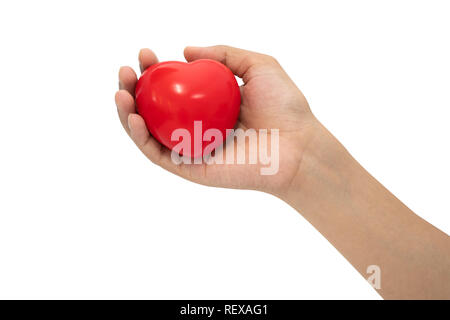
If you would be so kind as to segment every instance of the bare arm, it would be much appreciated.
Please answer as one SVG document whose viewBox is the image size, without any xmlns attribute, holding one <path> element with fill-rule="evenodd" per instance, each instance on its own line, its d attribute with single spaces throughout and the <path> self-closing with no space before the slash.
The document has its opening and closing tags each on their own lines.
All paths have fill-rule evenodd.
<svg viewBox="0 0 450 320">
<path fill-rule="evenodd" d="M 243 79 L 241 111 L 237 127 L 259 129 L 271 128 L 279 130 L 279 171 L 273 175 L 261 175 L 262 163 L 250 164 L 203 164 L 177 165 L 171 161 L 169 150 L 161 146 L 149 133 L 141 116 L 135 112 L 134 90 L 137 79 L 136 73 L 129 67 L 121 68 L 119 74 L 120 89 L 115 96 L 120 120 L 125 130 L 140 149 L 151 161 L 169 171 L 191 181 L 211 186 L 257 190 L 276 195 L 288 203 L 300 213 L 339 250 L 356 269 L 367 278 L 366 270 L 371 265 L 379 266 L 381 273 L 381 287 L 378 292 L 385 298 L 403 299 L 416 298 L 450 298 L 450 241 L 448 236 L 416 215 L 410 210 L 360 166 L 345 149 L 320 123 L 313 115 L 304 96 L 274 58 L 258 53 L 225 46 L 204 47 L 189 47 L 184 50 L 187 62 L 205 58 L 217 60 L 227 65 L 235 75 Z M 155 54 L 147 48 L 139 53 L 139 60 L 142 71 L 158 61 Z M 237 150 L 250 150 L 250 141 L 245 140 L 236 146 Z"/>
<path fill-rule="evenodd" d="M 320 126 L 315 137 L 310 143 L 310 147 L 305 151 L 299 172 L 289 191 L 279 196 L 298 211 L 365 277 L 368 277 L 367 270 L 368 266 L 375 265 L 379 267 L 381 272 L 381 279 L 379 292 L 384 299 L 450 299 L 450 240 L 448 236 L 415 214 L 368 173 L 326 129 Z"/>
</svg>

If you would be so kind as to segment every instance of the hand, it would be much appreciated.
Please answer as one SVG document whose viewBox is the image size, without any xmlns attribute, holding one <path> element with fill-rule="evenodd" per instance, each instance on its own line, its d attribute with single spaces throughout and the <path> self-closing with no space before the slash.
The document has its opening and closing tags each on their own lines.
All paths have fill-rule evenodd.
<svg viewBox="0 0 450 320">
<path fill-rule="evenodd" d="M 241 88 L 241 109 L 236 128 L 249 129 L 268 129 L 268 138 L 270 142 L 270 129 L 279 129 L 279 171 L 273 175 L 261 175 L 262 163 L 248 164 L 248 156 L 245 164 L 175 164 L 171 159 L 169 150 L 163 146 L 150 135 L 142 117 L 135 112 L 134 92 L 137 79 L 136 73 L 129 67 L 122 67 L 119 72 L 119 89 L 115 98 L 120 120 L 125 130 L 139 148 L 151 161 L 169 171 L 189 180 L 205 185 L 222 187 L 259 190 L 275 194 L 285 193 L 298 174 L 304 151 L 318 128 L 318 122 L 312 114 L 304 96 L 274 58 L 266 55 L 226 46 L 215 46 L 211 47 L 187 47 L 184 52 L 185 57 L 188 62 L 204 58 L 216 60 L 224 64 L 237 76 L 243 79 L 244 84 Z M 154 53 L 148 49 L 142 49 L 139 54 L 141 72 L 158 61 Z M 234 147 L 244 151 L 250 147 L 248 139 Z M 227 144 L 224 149 L 231 146 Z"/>
<path fill-rule="evenodd" d="M 327 238 L 330 243 L 345 256 L 358 271 L 366 278 L 368 266 L 376 266 L 382 273 L 383 285 L 375 287 L 383 297 L 398 299 L 448 299 L 450 295 L 450 274 L 449 237 L 416 215 L 371 176 L 325 128 L 313 116 L 303 95 L 275 60 L 268 56 L 239 49 L 222 46 L 202 48 L 185 48 L 185 56 L 188 61 L 204 58 L 214 59 L 223 63 L 245 82 L 241 89 L 242 104 L 237 128 L 250 129 L 279 129 L 279 172 L 274 175 L 260 175 L 261 164 L 185 164 L 177 165 L 171 160 L 170 151 L 158 143 L 149 133 L 142 118 L 136 112 L 133 95 L 137 77 L 130 67 L 121 68 L 119 74 L 120 89 L 115 96 L 120 119 L 125 129 L 142 152 L 153 162 L 172 172 L 192 181 L 207 185 L 223 187 L 253 189 L 272 193 L 285 201 L 298 211 Z M 139 53 L 141 71 L 157 62 L 156 56 L 146 48 Z M 250 147 L 247 141 L 235 147 L 245 151 Z M 228 142 L 224 148 L 231 147 Z"/>
</svg>

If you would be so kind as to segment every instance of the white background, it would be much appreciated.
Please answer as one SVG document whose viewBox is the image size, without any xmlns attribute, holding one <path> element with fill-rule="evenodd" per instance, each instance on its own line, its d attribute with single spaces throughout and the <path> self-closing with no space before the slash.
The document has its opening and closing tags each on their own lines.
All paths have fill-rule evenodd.
<svg viewBox="0 0 450 320">
<path fill-rule="evenodd" d="M 313 112 L 370 172 L 418 214 L 448 234 L 450 230 L 449 180 L 450 52 L 449 40 L 450 23 L 448 2 L 422 1 L 270 1 L 228 1 L 73 1 L 3 1 L 0 6 L 0 165 L 0 298 L 289 298 L 334 298 L 379 299 L 378 295 L 341 255 L 294 210 L 277 199 L 262 193 L 208 188 L 185 181 L 164 171 L 147 160 L 124 133 L 117 118 L 114 102 L 119 67 L 126 64 L 137 68 L 137 52 L 142 47 L 151 47 L 162 60 L 183 60 L 183 46 L 226 44 L 269 54 L 276 57 L 308 98 Z"/>
</svg>

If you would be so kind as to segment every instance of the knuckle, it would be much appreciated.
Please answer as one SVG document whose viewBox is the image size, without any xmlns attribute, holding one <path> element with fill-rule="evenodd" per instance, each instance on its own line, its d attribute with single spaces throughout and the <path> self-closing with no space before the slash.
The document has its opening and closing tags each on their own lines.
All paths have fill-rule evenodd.
<svg viewBox="0 0 450 320">
<path fill-rule="evenodd" d="M 279 65 L 279 64 L 278 60 L 274 57 L 270 55 L 267 55 L 265 56 L 267 63 L 275 65 Z"/>
<path fill-rule="evenodd" d="M 219 45 L 214 45 L 213 48 L 217 49 L 226 50 L 227 50 L 231 47 L 227 45 L 223 45 L 221 44 Z"/>
</svg>

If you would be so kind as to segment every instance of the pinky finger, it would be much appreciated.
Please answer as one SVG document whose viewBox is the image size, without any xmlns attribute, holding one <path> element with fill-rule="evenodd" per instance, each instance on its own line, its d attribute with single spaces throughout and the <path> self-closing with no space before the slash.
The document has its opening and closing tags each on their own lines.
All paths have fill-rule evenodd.
<svg viewBox="0 0 450 320">
<path fill-rule="evenodd" d="M 148 158 L 154 163 L 175 174 L 182 175 L 181 169 L 184 166 L 175 164 L 171 159 L 171 152 L 166 148 L 159 143 L 155 138 L 151 136 L 146 126 L 144 119 L 140 115 L 136 114 L 130 114 L 128 117 L 128 126 L 130 129 L 130 135 L 132 139 L 138 147 L 144 154 Z"/>
<path fill-rule="evenodd" d="M 136 114 L 129 114 L 128 119 L 128 126 L 130 130 L 130 135 L 132 139 L 135 143 L 145 154 L 152 162 L 156 162 L 160 156 L 161 150 L 161 146 L 150 134 L 145 124 L 144 120 L 140 115 Z M 146 152 L 143 151 L 144 147 Z"/>
</svg>

